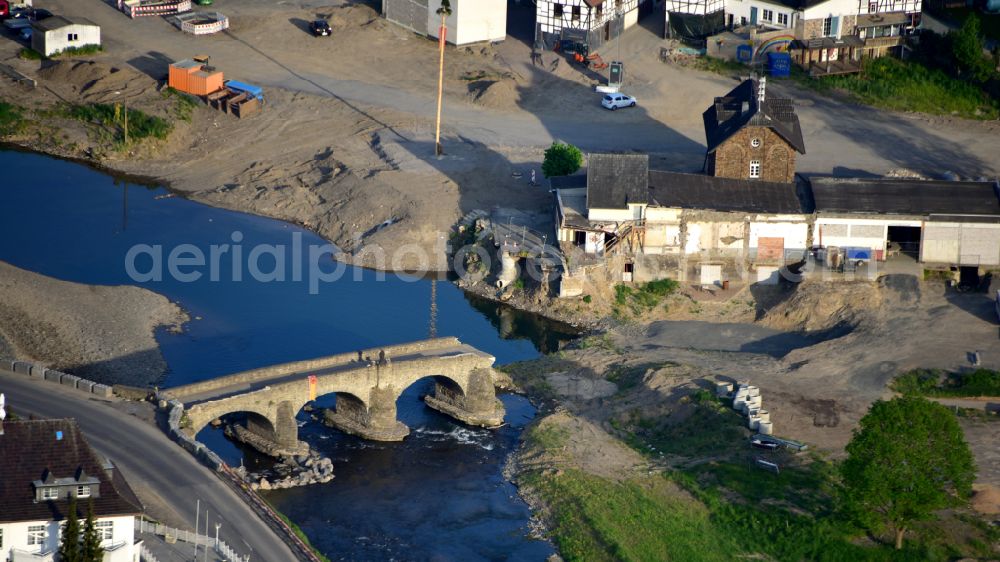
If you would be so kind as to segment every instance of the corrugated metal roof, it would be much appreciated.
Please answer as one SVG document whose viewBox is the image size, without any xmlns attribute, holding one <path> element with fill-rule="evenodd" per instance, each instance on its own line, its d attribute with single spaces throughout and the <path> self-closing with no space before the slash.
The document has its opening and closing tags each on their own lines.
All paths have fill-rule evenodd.
<svg viewBox="0 0 1000 562">
<path fill-rule="evenodd" d="M 752 212 L 782 214 L 803 214 L 807 213 L 795 183 L 779 183 L 716 177 L 700 174 L 692 174 L 658 171 L 649 171 L 650 196 L 656 205 L 689 209 L 699 209 L 729 212 Z"/>
<path fill-rule="evenodd" d="M 1000 219 L 1000 196 L 996 182 L 947 181 L 894 178 L 877 179 L 814 177 L 809 179 L 816 212 L 823 213 L 889 214 L 926 216 L 935 215 L 958 217 L 989 217 Z"/>
</svg>

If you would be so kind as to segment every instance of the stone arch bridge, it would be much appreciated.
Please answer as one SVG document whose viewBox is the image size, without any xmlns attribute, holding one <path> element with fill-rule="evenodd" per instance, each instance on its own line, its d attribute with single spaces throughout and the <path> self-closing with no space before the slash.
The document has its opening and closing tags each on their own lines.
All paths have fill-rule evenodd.
<svg viewBox="0 0 1000 562">
<path fill-rule="evenodd" d="M 184 403 L 186 428 L 194 435 L 215 419 L 234 413 L 247 413 L 247 425 L 236 430 L 243 440 L 269 454 L 281 454 L 301 451 L 296 416 L 305 405 L 318 397 L 336 393 L 336 409 L 326 413 L 326 421 L 340 430 L 374 440 L 402 440 L 410 430 L 396 419 L 396 400 L 404 390 L 418 380 L 430 376 L 435 378 L 435 393 L 424 398 L 427 405 L 470 425 L 496 427 L 502 423 L 505 408 L 495 395 L 493 372 L 494 357 L 452 338 L 437 338 L 417 342 L 371 349 L 251 370 L 165 390 L 161 394 Z"/>
</svg>

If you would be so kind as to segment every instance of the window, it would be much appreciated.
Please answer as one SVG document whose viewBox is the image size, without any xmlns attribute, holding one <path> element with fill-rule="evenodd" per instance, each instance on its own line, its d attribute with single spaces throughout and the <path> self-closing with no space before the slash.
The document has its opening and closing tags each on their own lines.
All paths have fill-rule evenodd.
<svg viewBox="0 0 1000 562">
<path fill-rule="evenodd" d="M 762 17 L 763 21 L 769 22 L 773 21 L 773 17 L 774 13 L 773 10 L 766 9 L 762 9 Z"/>
<path fill-rule="evenodd" d="M 761 140 L 758 138 L 753 138 L 750 143 L 753 148 L 759 148 L 761 144 Z"/>
<path fill-rule="evenodd" d="M 113 521 L 96 521 L 95 526 L 98 536 L 102 541 L 107 540 L 111 540 L 113 537 Z"/>
<path fill-rule="evenodd" d="M 78 485 L 77 488 L 77 497 L 86 498 L 90 496 L 90 487 L 86 485 Z"/>
<path fill-rule="evenodd" d="M 28 527 L 28 546 L 37 545 L 42 545 L 47 537 L 46 526 L 44 525 L 32 525 Z"/>
<path fill-rule="evenodd" d="M 603 15 L 603 4 L 599 4 L 596 8 L 596 12 L 599 20 Z"/>
<path fill-rule="evenodd" d="M 830 36 L 832 29 L 832 17 L 828 17 L 823 20 L 823 36 Z"/>
<path fill-rule="evenodd" d="M 564 5 L 557 3 L 553 5 L 553 16 L 557 18 L 562 18 L 563 16 L 563 6 Z"/>
<path fill-rule="evenodd" d="M 78 39 L 78 34 L 73 33 L 69 33 L 68 35 L 67 33 L 67 41 L 72 42 L 77 41 Z"/>
<path fill-rule="evenodd" d="M 760 160 L 751 160 L 749 167 L 749 178 L 760 178 Z"/>
<path fill-rule="evenodd" d="M 782 13 L 778 13 L 777 18 L 778 24 L 785 26 L 789 25 L 788 24 L 788 14 Z"/>
<path fill-rule="evenodd" d="M 869 1 L 868 6 L 868 12 L 871 13 L 877 13 L 878 11 L 878 5 L 877 1 Z"/>
<path fill-rule="evenodd" d="M 42 499 L 47 500 L 58 499 L 59 497 L 58 488 L 52 487 L 46 487 L 41 489 L 41 495 Z"/>
<path fill-rule="evenodd" d="M 579 6 L 573 6 L 572 9 L 572 21 L 579 21 L 581 18 L 581 7 Z"/>
</svg>

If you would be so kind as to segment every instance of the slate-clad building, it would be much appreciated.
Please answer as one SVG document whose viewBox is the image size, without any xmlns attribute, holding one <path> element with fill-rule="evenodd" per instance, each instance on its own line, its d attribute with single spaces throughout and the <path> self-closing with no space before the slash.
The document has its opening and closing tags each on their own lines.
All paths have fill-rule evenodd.
<svg viewBox="0 0 1000 562">
<path fill-rule="evenodd" d="M 14 562 L 53 562 L 61 540 L 61 528 L 67 516 L 70 496 L 76 498 L 81 527 L 89 505 L 93 506 L 97 529 L 101 537 L 106 562 L 139 562 L 139 549 L 135 542 L 135 517 L 141 513 L 141 504 L 118 470 L 109 462 L 100 458 L 86 442 L 74 420 L 58 420 L 5 421 L 0 439 L 0 560 Z"/>
<path fill-rule="evenodd" d="M 638 282 L 667 277 L 712 284 L 728 279 L 773 282 L 780 267 L 805 260 L 812 249 L 856 250 L 876 261 L 904 253 L 927 267 L 1000 266 L 1000 189 L 995 182 L 934 181 L 905 178 L 797 178 L 794 165 L 796 153 L 805 153 L 802 131 L 790 100 L 769 99 L 758 81 L 750 79 L 719 99 L 704 113 L 707 151 L 704 175 L 650 169 L 645 154 L 589 154 L 586 173 L 551 180 L 556 200 L 557 239 L 573 265 L 563 276 L 563 297 L 582 293 L 581 275 L 594 276 L 600 265 L 607 282 Z"/>
</svg>

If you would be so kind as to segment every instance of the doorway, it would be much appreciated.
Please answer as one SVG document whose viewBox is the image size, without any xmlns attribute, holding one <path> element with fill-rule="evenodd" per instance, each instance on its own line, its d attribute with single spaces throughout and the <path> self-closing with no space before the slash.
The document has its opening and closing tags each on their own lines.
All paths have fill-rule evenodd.
<svg viewBox="0 0 1000 562">
<path fill-rule="evenodd" d="M 888 232 L 887 236 L 888 244 L 888 257 L 898 254 L 904 255 L 915 260 L 919 260 L 920 254 L 921 227 L 917 226 L 888 226 Z"/>
</svg>

